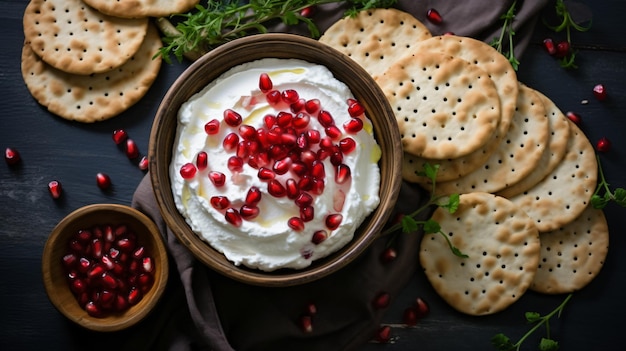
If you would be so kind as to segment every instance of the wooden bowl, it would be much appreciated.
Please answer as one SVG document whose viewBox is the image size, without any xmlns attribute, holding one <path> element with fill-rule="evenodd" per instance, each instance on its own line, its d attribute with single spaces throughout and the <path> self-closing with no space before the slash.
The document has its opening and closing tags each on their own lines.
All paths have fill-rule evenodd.
<svg viewBox="0 0 626 351">
<path fill-rule="evenodd" d="M 348 57 L 330 47 L 308 38 L 289 34 L 261 34 L 235 40 L 219 47 L 194 62 L 173 84 L 164 97 L 158 109 L 152 128 L 149 145 L 150 175 L 155 195 L 166 224 L 195 257 L 214 270 L 238 281 L 260 286 L 287 286 L 301 284 L 316 280 L 340 269 L 358 257 L 376 237 L 387 220 L 395 203 L 401 183 L 402 148 L 398 127 L 392 110 L 386 98 L 376 83 L 365 70 Z M 326 66 L 338 80 L 344 82 L 366 109 L 366 114 L 373 123 L 375 136 L 383 152 L 379 164 L 381 170 L 380 205 L 362 224 L 356 231 L 353 240 L 337 252 L 314 262 L 307 268 L 298 270 L 288 269 L 266 272 L 235 265 L 227 260 L 224 255 L 215 250 L 192 231 L 176 208 L 171 189 L 169 169 L 177 126 L 177 115 L 181 105 L 224 72 L 235 66 L 263 58 L 299 59 Z"/>
<path fill-rule="evenodd" d="M 152 220 L 138 210 L 127 206 L 114 204 L 95 204 L 80 208 L 71 213 L 59 222 L 52 231 L 45 245 L 42 257 L 42 269 L 44 285 L 48 296 L 54 306 L 70 320 L 88 329 L 103 332 L 117 331 L 131 326 L 142 320 L 154 307 L 162 295 L 168 281 L 168 261 L 167 252 L 158 229 Z M 137 234 L 137 244 L 145 247 L 147 254 L 153 258 L 154 266 L 154 281 L 152 287 L 145 293 L 140 301 L 123 312 L 110 313 L 102 317 L 92 317 L 79 304 L 77 299 L 70 289 L 67 277 L 67 271 L 62 262 L 63 256 L 68 252 L 69 240 L 78 230 L 91 228 L 95 225 L 101 226 L 108 224 L 114 226 L 120 224 L 126 224 L 128 228 Z"/>
</svg>

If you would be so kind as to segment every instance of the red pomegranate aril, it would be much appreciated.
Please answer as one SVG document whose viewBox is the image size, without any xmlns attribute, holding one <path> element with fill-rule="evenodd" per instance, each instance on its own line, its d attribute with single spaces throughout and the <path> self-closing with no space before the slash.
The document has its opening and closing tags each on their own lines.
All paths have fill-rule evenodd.
<svg viewBox="0 0 626 351">
<path fill-rule="evenodd" d="M 95 238 L 91 243 L 91 254 L 92 256 L 97 258 L 101 258 L 103 253 L 103 244 L 102 239 L 98 238 Z"/>
<path fill-rule="evenodd" d="M 239 210 L 240 214 L 243 219 L 250 220 L 255 218 L 259 215 L 260 211 L 260 210 L 257 206 L 244 204 Z"/>
<path fill-rule="evenodd" d="M 390 303 L 391 297 L 389 293 L 385 292 L 381 292 L 377 295 L 376 295 L 372 302 L 373 307 L 377 309 L 382 309 L 388 307 Z"/>
<path fill-rule="evenodd" d="M 314 178 L 323 179 L 324 179 L 326 175 L 325 171 L 325 167 L 323 162 L 317 160 L 313 162 L 311 169 L 311 174 Z"/>
<path fill-rule="evenodd" d="M 259 89 L 260 89 L 262 93 L 266 93 L 272 90 L 273 88 L 273 83 L 268 73 L 261 73 L 259 77 Z"/>
<path fill-rule="evenodd" d="M 271 180 L 275 178 L 275 174 L 273 170 L 270 169 L 265 167 L 261 167 L 257 173 L 258 178 L 262 180 Z"/>
<path fill-rule="evenodd" d="M 346 132 L 350 134 L 355 134 L 362 130 L 363 128 L 363 122 L 361 119 L 357 118 L 352 118 L 351 120 L 347 121 L 343 124 L 343 127 Z"/>
<path fill-rule="evenodd" d="M 226 180 L 226 176 L 222 173 L 217 171 L 210 171 L 208 175 L 208 176 L 210 180 L 216 187 L 220 187 L 224 186 Z"/>
<path fill-rule="evenodd" d="M 117 295 L 113 306 L 114 310 L 119 312 L 127 310 L 129 307 L 128 301 L 127 300 L 124 296 L 120 295 Z"/>
<path fill-rule="evenodd" d="M 237 227 L 241 226 L 242 222 L 242 218 L 240 212 L 235 209 L 231 207 L 225 211 L 225 217 L 226 221 L 236 227 Z"/>
<path fill-rule="evenodd" d="M 279 127 L 277 125 L 273 127 L 267 132 L 267 141 L 270 146 L 270 147 L 280 143 L 282 142 L 282 139 L 283 129 Z"/>
<path fill-rule="evenodd" d="M 348 165 L 342 164 L 338 166 L 337 166 L 335 178 L 336 183 L 341 184 L 343 184 L 350 180 L 351 180 L 351 170 Z"/>
<path fill-rule="evenodd" d="M 275 179 L 271 179 L 268 184 L 268 193 L 273 196 L 278 198 L 282 197 L 286 195 L 286 190 L 284 186 L 277 180 Z"/>
<path fill-rule="evenodd" d="M 314 207 L 312 206 L 305 206 L 300 208 L 300 217 L 304 222 L 308 222 L 314 219 Z"/>
<path fill-rule="evenodd" d="M 133 258 L 136 259 L 140 259 L 144 257 L 145 256 L 145 252 L 146 250 L 144 246 L 140 246 L 136 248 L 135 249 L 132 254 Z"/>
<path fill-rule="evenodd" d="M 238 143 L 238 144 L 236 148 L 236 156 L 242 158 L 242 159 L 247 158 L 249 157 L 250 153 L 249 143 L 247 141 L 243 140 Z"/>
<path fill-rule="evenodd" d="M 78 261 L 78 257 L 74 254 L 72 253 L 68 253 L 62 257 L 62 261 L 65 268 L 68 270 L 75 266 Z"/>
<path fill-rule="evenodd" d="M 309 206 L 313 203 L 313 197 L 309 194 L 305 192 L 300 192 L 300 194 L 296 197 L 295 201 L 294 201 L 297 206 L 301 208 Z"/>
<path fill-rule="evenodd" d="M 275 174 L 282 175 L 288 172 L 291 167 L 292 163 L 292 162 L 291 158 L 287 157 L 284 158 L 279 160 L 275 162 L 273 166 L 273 170 Z"/>
<path fill-rule="evenodd" d="M 277 126 L 277 118 L 276 116 L 271 114 L 266 114 L 263 119 L 264 121 L 264 125 L 269 129 L 273 128 L 276 124 Z"/>
<path fill-rule="evenodd" d="M 214 135 L 218 133 L 219 133 L 220 127 L 220 122 L 216 119 L 212 119 L 205 124 L 204 129 L 207 135 Z"/>
<path fill-rule="evenodd" d="M 593 89 L 593 93 L 597 100 L 602 101 L 604 101 L 607 97 L 607 92 L 603 84 L 596 84 Z"/>
<path fill-rule="evenodd" d="M 341 131 L 337 126 L 333 125 L 332 126 L 326 127 L 325 130 L 326 135 L 333 139 L 336 139 L 342 136 L 342 132 Z"/>
<path fill-rule="evenodd" d="M 596 150 L 599 152 L 608 152 L 611 148 L 611 142 L 608 138 L 604 137 L 601 137 L 596 143 Z"/>
<path fill-rule="evenodd" d="M 417 317 L 418 319 L 422 319 L 428 315 L 429 313 L 429 308 L 425 301 L 424 301 L 421 297 L 416 298 L 414 309 L 415 307 Z"/>
<path fill-rule="evenodd" d="M 132 306 L 135 305 L 141 301 L 143 297 L 143 295 L 139 289 L 135 288 L 131 288 L 131 289 L 128 295 L 128 304 Z"/>
<path fill-rule="evenodd" d="M 95 302 L 91 301 L 90 301 L 85 304 L 84 308 L 85 310 L 90 316 L 95 317 L 100 317 L 104 314 L 103 313 L 99 306 L 97 306 Z"/>
<path fill-rule="evenodd" d="M 316 245 L 318 245 L 327 239 L 328 235 L 326 231 L 324 230 L 319 230 L 314 232 L 312 237 L 311 242 Z"/>
<path fill-rule="evenodd" d="M 325 110 L 321 110 L 318 114 L 317 118 L 318 118 L 319 123 L 325 128 L 335 125 L 335 121 L 330 112 Z"/>
<path fill-rule="evenodd" d="M 86 273 L 89 269 L 91 266 L 91 261 L 88 259 L 84 257 L 80 257 L 79 259 L 79 263 L 77 268 L 79 272 L 84 273 Z"/>
<path fill-rule="evenodd" d="M 281 96 L 282 101 L 288 104 L 292 104 L 298 101 L 299 99 L 299 95 L 297 91 L 293 89 L 285 89 L 287 90 L 282 91 Z"/>
<path fill-rule="evenodd" d="M 117 280 L 110 274 L 106 272 L 100 276 L 100 279 L 102 283 L 102 284 L 110 289 L 115 289 L 118 285 Z"/>
<path fill-rule="evenodd" d="M 306 165 L 311 166 L 314 162 L 318 160 L 317 155 L 314 151 L 310 150 L 303 150 L 300 154 L 300 161 Z"/>
<path fill-rule="evenodd" d="M 104 254 L 101 258 L 101 261 L 100 261 L 104 267 L 108 270 L 113 270 L 115 266 L 115 262 L 113 260 L 108 254 Z"/>
<path fill-rule="evenodd" d="M 316 144 L 320 142 L 321 138 L 321 134 L 318 130 L 312 129 L 310 129 L 306 131 L 306 133 L 309 144 Z"/>
<path fill-rule="evenodd" d="M 208 156 L 206 152 L 202 151 L 199 151 L 196 157 L 196 166 L 197 170 L 201 171 L 207 168 L 208 164 Z"/>
<path fill-rule="evenodd" d="M 311 193 L 318 195 L 320 195 L 324 192 L 325 186 L 325 184 L 323 179 L 313 178 L 313 182 L 312 186 Z"/>
<path fill-rule="evenodd" d="M 566 117 L 571 121 L 577 125 L 579 125 L 582 123 L 582 119 L 580 115 L 574 112 L 570 111 L 569 111 L 567 112 L 566 113 Z"/>
<path fill-rule="evenodd" d="M 351 117 L 357 117 L 361 116 L 365 113 L 365 109 L 362 104 L 358 101 L 354 99 L 349 99 L 347 100 L 348 106 L 348 112 Z"/>
<path fill-rule="evenodd" d="M 298 113 L 304 109 L 306 101 L 304 99 L 300 98 L 295 102 L 291 104 L 290 105 L 289 107 L 291 112 L 294 113 Z"/>
<path fill-rule="evenodd" d="M 413 308 L 409 307 L 404 310 L 402 319 L 404 324 L 408 326 L 414 326 L 417 324 L 418 320 L 416 310 Z"/>
<path fill-rule="evenodd" d="M 305 133 L 302 133 L 297 136 L 296 145 L 299 149 L 304 150 L 309 148 L 309 143 L 308 138 L 307 138 Z"/>
<path fill-rule="evenodd" d="M 100 296 L 100 303 L 104 306 L 109 306 L 110 309 L 112 303 L 114 302 L 116 298 L 116 294 L 113 292 L 109 290 L 103 290 Z"/>
<path fill-rule="evenodd" d="M 154 263 L 152 257 L 148 257 L 143 257 L 141 260 L 141 267 L 143 271 L 144 272 L 148 273 L 152 273 L 154 270 Z"/>
<path fill-rule="evenodd" d="M 53 199 L 59 199 L 62 195 L 63 191 L 62 186 L 60 182 L 56 180 L 53 180 L 48 183 L 48 188 L 49 192 Z"/>
<path fill-rule="evenodd" d="M 301 176 L 305 175 L 308 171 L 308 167 L 303 162 L 299 161 L 294 161 L 292 164 L 291 169 L 293 173 L 301 177 Z"/>
<path fill-rule="evenodd" d="M 100 172 L 96 174 L 96 182 L 98 187 L 103 190 L 106 190 L 110 188 L 112 183 L 111 180 L 110 176 L 104 173 Z"/>
<path fill-rule="evenodd" d="M 223 115 L 225 123 L 232 127 L 238 127 L 242 122 L 242 116 L 237 112 L 231 109 L 226 109 L 223 113 Z"/>
<path fill-rule="evenodd" d="M 331 149 L 335 146 L 334 143 L 330 137 L 322 137 L 320 141 L 320 148 L 325 149 Z"/>
<path fill-rule="evenodd" d="M 304 8 L 300 11 L 300 15 L 303 17 L 308 18 L 310 18 L 314 16 L 316 12 L 316 7 L 315 5 L 311 5 Z"/>
<path fill-rule="evenodd" d="M 281 144 L 287 147 L 287 148 L 291 148 L 297 144 L 297 136 L 294 132 L 294 134 L 286 132 L 281 135 Z"/>
<path fill-rule="evenodd" d="M 106 271 L 104 267 L 98 264 L 94 264 L 88 271 L 87 273 L 87 277 L 91 279 L 102 277 L 105 272 Z"/>
<path fill-rule="evenodd" d="M 182 165 L 179 172 L 182 177 L 182 178 L 187 180 L 192 178 L 196 175 L 197 170 L 196 166 L 192 163 L 187 163 L 183 165 Z"/>
<path fill-rule="evenodd" d="M 343 163 L 343 154 L 340 152 L 335 152 L 330 155 L 330 160 L 332 165 L 337 166 Z"/>
<path fill-rule="evenodd" d="M 298 182 L 298 187 L 299 185 L 300 190 L 305 191 L 309 191 L 313 189 L 313 179 L 312 177 L 308 175 L 303 175 Z"/>
<path fill-rule="evenodd" d="M 397 253 L 396 249 L 392 247 L 389 247 L 382 251 L 380 258 L 383 263 L 389 263 L 393 261 L 397 258 Z"/>
<path fill-rule="evenodd" d="M 342 153 L 346 154 L 350 153 L 356 149 L 356 141 L 350 137 L 346 137 L 346 138 L 341 139 L 338 144 L 340 149 Z"/>
<path fill-rule="evenodd" d="M 321 108 L 321 103 L 319 99 L 314 99 L 307 100 L 305 104 L 305 111 L 311 114 L 318 112 Z"/>
<path fill-rule="evenodd" d="M 142 156 L 137 165 L 138 165 L 138 168 L 143 171 L 148 170 L 149 166 L 149 160 L 148 156 Z"/>
<path fill-rule="evenodd" d="M 305 225 L 303 220 L 301 218 L 297 217 L 291 217 L 288 221 L 288 225 L 292 230 L 296 231 L 300 231 L 304 230 Z"/>
<path fill-rule="evenodd" d="M 21 156 L 18 150 L 14 148 L 8 147 L 5 150 L 5 159 L 6 163 L 10 166 L 13 166 L 19 163 L 21 159 Z"/>
<path fill-rule="evenodd" d="M 80 242 L 85 243 L 91 241 L 92 237 L 92 231 L 86 229 L 82 229 L 77 232 L 76 237 Z M 97 228 L 93 228 L 95 229 L 94 232 L 98 231 L 97 230 Z"/>
<path fill-rule="evenodd" d="M 432 8 L 428 10 L 426 16 L 429 21 L 434 24 L 441 24 L 443 21 L 443 19 L 439 12 L 436 9 Z"/>
<path fill-rule="evenodd" d="M 210 198 L 210 202 L 213 207 L 218 210 L 222 210 L 228 208 L 230 205 L 230 200 L 225 196 L 214 196 Z"/>
<path fill-rule="evenodd" d="M 142 293 L 144 294 L 148 292 L 152 286 L 154 281 L 154 277 L 150 274 L 144 273 L 140 273 L 137 277 L 137 284 Z"/>
<path fill-rule="evenodd" d="M 252 186 L 248 191 L 245 198 L 245 204 L 251 205 L 255 205 L 257 204 L 261 201 L 262 197 L 262 193 L 258 187 L 254 186 Z"/>
<path fill-rule="evenodd" d="M 114 142 L 116 145 L 120 145 L 127 140 L 128 136 L 128 134 L 125 130 L 121 129 L 115 129 L 112 134 L 112 138 Z"/>
<path fill-rule="evenodd" d="M 230 133 L 225 136 L 223 141 L 222 144 L 225 150 L 228 151 L 232 151 L 236 150 L 238 145 L 239 145 L 239 136 L 235 133 Z"/>
<path fill-rule="evenodd" d="M 243 124 L 239 126 L 239 135 L 245 140 L 256 140 L 257 135 L 256 128 L 252 126 L 244 124 Z"/>
<path fill-rule="evenodd" d="M 302 112 L 298 112 L 294 117 L 292 121 L 292 126 L 297 129 L 304 129 L 308 127 L 310 122 L 310 115 L 307 113 Z"/>
<path fill-rule="evenodd" d="M 281 102 L 281 93 L 277 90 L 270 90 L 266 95 L 266 101 L 271 105 L 276 105 Z"/>
<path fill-rule="evenodd" d="M 279 144 L 277 144 L 271 146 L 268 151 L 269 156 L 273 159 L 281 159 L 288 156 L 288 152 L 284 146 Z"/>
<path fill-rule="evenodd" d="M 126 140 L 126 154 L 129 159 L 134 159 L 138 157 L 139 155 L 139 150 L 134 140 L 130 138 Z"/>
<path fill-rule="evenodd" d="M 134 250 L 135 246 L 135 245 L 134 241 L 126 237 L 124 237 L 117 240 L 116 245 L 116 246 L 121 252 L 126 253 L 130 253 Z"/>
<path fill-rule="evenodd" d="M 326 217 L 325 222 L 327 228 L 332 231 L 333 230 L 337 229 L 340 225 L 344 217 L 340 214 L 331 214 Z"/>
<path fill-rule="evenodd" d="M 557 51 L 554 41 L 550 38 L 547 38 L 543 40 L 543 45 L 549 55 L 555 55 Z"/>
<path fill-rule="evenodd" d="M 300 317 L 299 322 L 300 329 L 305 333 L 312 333 L 313 331 L 312 321 L 312 317 L 308 315 L 304 315 Z"/>
<path fill-rule="evenodd" d="M 227 165 L 228 169 L 232 172 L 242 172 L 244 163 L 242 158 L 237 156 L 232 156 L 227 160 Z"/>
<path fill-rule="evenodd" d="M 298 184 L 298 183 L 295 179 L 291 178 L 288 178 L 285 184 L 286 194 L 289 199 L 296 199 L 299 194 L 300 194 L 300 190 Z"/>
<path fill-rule="evenodd" d="M 561 41 L 557 43 L 556 48 L 556 52 L 554 55 L 555 57 L 560 58 L 566 57 L 569 54 L 570 50 L 570 43 L 567 41 Z"/>
<path fill-rule="evenodd" d="M 71 282 L 70 287 L 71 291 L 76 294 L 80 294 L 86 291 L 87 290 L 87 286 L 83 280 L 81 279 L 76 279 Z"/>
</svg>

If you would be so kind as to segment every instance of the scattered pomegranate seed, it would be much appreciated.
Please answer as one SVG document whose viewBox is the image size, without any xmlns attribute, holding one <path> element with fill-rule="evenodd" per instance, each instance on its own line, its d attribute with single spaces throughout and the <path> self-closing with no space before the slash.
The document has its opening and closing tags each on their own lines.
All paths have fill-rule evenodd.
<svg viewBox="0 0 626 351">
<path fill-rule="evenodd" d="M 313 17 L 316 12 L 316 7 L 315 5 L 311 5 L 304 8 L 300 11 L 300 14 L 302 17 L 309 18 Z"/>
<path fill-rule="evenodd" d="M 436 9 L 432 8 L 428 10 L 426 16 L 429 21 L 434 24 L 441 24 L 443 21 L 443 19 L 439 12 Z"/>
<path fill-rule="evenodd" d="M 300 217 L 304 222 L 308 222 L 314 219 L 314 207 L 310 206 L 304 206 L 300 208 Z"/>
<path fill-rule="evenodd" d="M 346 132 L 350 134 L 355 134 L 362 130 L 363 128 L 363 122 L 361 119 L 357 118 L 352 118 L 352 119 L 348 121 L 343 124 L 343 127 Z"/>
<path fill-rule="evenodd" d="M 225 175 L 223 173 L 216 171 L 210 171 L 208 175 L 208 176 L 211 181 L 216 187 L 220 187 L 224 186 L 226 179 Z"/>
<path fill-rule="evenodd" d="M 335 180 L 338 184 L 342 184 L 350 180 L 351 178 L 351 172 L 350 167 L 344 164 L 340 164 L 342 165 L 337 166 Z"/>
<path fill-rule="evenodd" d="M 415 326 L 418 322 L 417 314 L 415 309 L 410 307 L 408 307 L 404 310 L 403 315 L 403 322 L 408 326 Z"/>
<path fill-rule="evenodd" d="M 119 145 L 126 141 L 128 137 L 128 133 L 125 130 L 121 129 L 115 129 L 112 134 L 112 138 L 115 144 L 118 145 Z"/>
<path fill-rule="evenodd" d="M 321 243 L 328 238 L 328 233 L 324 230 L 319 230 L 315 232 L 314 232 L 312 237 L 311 242 L 316 245 L 320 244 Z"/>
<path fill-rule="evenodd" d="M 271 90 L 266 94 L 266 98 L 267 102 L 271 105 L 275 105 L 279 103 L 281 100 L 281 93 L 277 90 Z"/>
<path fill-rule="evenodd" d="M 242 121 L 242 116 L 238 113 L 235 111 L 231 109 L 226 109 L 224 112 L 224 120 L 229 126 L 236 127 L 240 125 Z"/>
<path fill-rule="evenodd" d="M 227 165 L 228 169 L 232 172 L 242 172 L 244 163 L 242 158 L 237 156 L 232 156 L 227 160 Z"/>
<path fill-rule="evenodd" d="M 104 173 L 100 172 L 96 174 L 96 182 L 98 187 L 103 190 L 106 190 L 110 188 L 112 183 L 111 180 L 110 176 Z"/>
<path fill-rule="evenodd" d="M 221 210 L 228 208 L 230 205 L 230 200 L 225 196 L 214 196 L 210 198 L 210 202 L 212 206 L 216 209 Z"/>
<path fill-rule="evenodd" d="M 556 47 L 553 40 L 551 38 L 547 38 L 543 40 L 543 45 L 549 55 L 555 55 L 557 51 Z"/>
<path fill-rule="evenodd" d="M 300 191 L 298 183 L 295 179 L 291 178 L 289 178 L 286 182 L 285 184 L 286 194 L 289 199 L 296 199 L 300 193 Z"/>
<path fill-rule="evenodd" d="M 418 298 L 416 298 L 414 309 L 415 308 L 417 316 L 418 319 L 422 319 L 428 315 L 429 313 L 429 308 L 425 301 L 419 297 Z"/>
<path fill-rule="evenodd" d="M 143 171 L 148 170 L 149 166 L 149 160 L 148 156 L 142 156 L 142 157 L 138 163 L 138 168 Z"/>
<path fill-rule="evenodd" d="M 251 205 L 255 205 L 259 203 L 262 197 L 262 193 L 258 187 L 254 186 L 252 186 L 248 191 L 246 196 L 245 199 L 245 204 Z"/>
<path fill-rule="evenodd" d="M 134 159 L 138 157 L 139 155 L 139 150 L 134 140 L 129 138 L 126 141 L 126 154 L 129 159 Z"/>
<path fill-rule="evenodd" d="M 382 309 L 388 307 L 390 303 L 391 297 L 389 293 L 385 292 L 381 292 L 376 296 L 372 302 L 373 307 L 377 309 Z"/>
<path fill-rule="evenodd" d="M 242 218 L 240 213 L 235 209 L 231 207 L 232 208 L 228 208 L 225 212 L 225 217 L 226 221 L 233 225 L 237 227 L 241 226 L 242 222 Z"/>
<path fill-rule="evenodd" d="M 326 128 L 335 125 L 334 118 L 333 118 L 331 113 L 325 110 L 321 110 L 318 114 L 317 118 L 321 125 Z"/>
<path fill-rule="evenodd" d="M 255 218 L 259 215 L 260 211 L 260 210 L 257 206 L 244 204 L 240 209 L 240 214 L 243 219 L 250 220 Z"/>
<path fill-rule="evenodd" d="M 258 172 L 257 175 L 259 179 L 264 180 L 271 180 L 275 178 L 275 172 L 270 169 L 263 167 L 261 167 Z"/>
<path fill-rule="evenodd" d="M 608 138 L 604 137 L 601 137 L 596 143 L 596 150 L 599 152 L 608 152 L 611 148 L 611 142 Z"/>
<path fill-rule="evenodd" d="M 272 90 L 273 86 L 273 83 L 270 77 L 267 73 L 261 73 L 259 79 L 259 88 L 261 92 L 266 93 Z"/>
<path fill-rule="evenodd" d="M 303 111 L 305 106 L 306 100 L 305 100 L 301 98 L 295 102 L 289 105 L 290 108 L 291 112 L 296 113 Z"/>
<path fill-rule="evenodd" d="M 348 99 L 347 104 L 348 102 L 348 112 L 351 117 L 357 117 L 361 116 L 365 113 L 365 109 L 362 104 L 358 101 L 354 99 Z"/>
<path fill-rule="evenodd" d="M 560 58 L 566 57 L 570 52 L 570 43 L 567 41 L 559 41 L 556 46 L 556 51 L 554 55 L 555 57 Z"/>
<path fill-rule="evenodd" d="M 225 137 L 222 143 L 223 146 L 226 151 L 235 151 L 239 143 L 239 136 L 235 133 L 230 133 L 225 136 Z"/>
<path fill-rule="evenodd" d="M 276 197 L 282 197 L 286 195 L 286 190 L 284 186 L 277 180 L 275 179 L 271 179 L 268 183 L 268 193 L 273 196 Z"/>
<path fill-rule="evenodd" d="M 281 94 L 281 100 L 288 104 L 292 104 L 298 101 L 299 99 L 299 95 L 297 91 L 292 89 L 285 89 Z"/>
<path fill-rule="evenodd" d="M 196 175 L 197 170 L 196 166 L 192 163 L 187 163 L 183 165 L 182 165 L 180 169 L 180 173 L 182 177 L 182 178 L 187 180 L 192 178 Z"/>
<path fill-rule="evenodd" d="M 571 121 L 577 125 L 580 125 L 582 122 L 581 116 L 575 112 L 569 111 L 566 113 L 566 117 L 571 120 Z"/>
<path fill-rule="evenodd" d="M 326 227 L 331 231 L 337 229 L 341 223 L 344 217 L 340 214 L 331 214 L 326 217 L 325 222 Z"/>
<path fill-rule="evenodd" d="M 593 89 L 593 93 L 597 100 L 602 101 L 604 101 L 607 97 L 607 93 L 605 88 L 603 84 L 596 84 Z"/>
<path fill-rule="evenodd" d="M 53 180 L 48 183 L 48 189 L 53 199 L 58 199 L 61 197 L 62 193 L 62 186 L 60 182 L 56 180 Z"/>
<path fill-rule="evenodd" d="M 15 165 L 19 163 L 21 159 L 21 156 L 17 149 L 8 147 L 5 150 L 5 160 L 7 164 L 11 166 Z"/>
<path fill-rule="evenodd" d="M 385 263 L 389 263 L 393 261 L 397 258 L 397 252 L 394 247 L 389 247 L 382 251 L 380 258 L 381 262 Z"/>
<path fill-rule="evenodd" d="M 304 315 L 300 317 L 299 322 L 300 329 L 305 333 L 312 333 L 313 331 L 312 321 L 312 317 L 308 315 Z"/>
<path fill-rule="evenodd" d="M 310 114 L 312 114 L 318 112 L 321 108 L 321 103 L 319 99 L 310 99 L 305 102 L 305 111 Z"/>
<path fill-rule="evenodd" d="M 386 325 L 387 326 L 381 326 L 376 333 L 374 338 L 377 342 L 382 343 L 387 343 L 390 341 L 391 337 L 391 327 Z"/>
<path fill-rule="evenodd" d="M 291 217 L 288 221 L 288 226 L 295 231 L 301 231 L 303 230 L 305 226 L 304 222 L 301 218 L 297 217 Z"/>
<path fill-rule="evenodd" d="M 294 201 L 296 205 L 300 208 L 306 207 L 309 206 L 313 203 L 313 197 L 309 194 L 305 192 L 301 192 Z"/>
<path fill-rule="evenodd" d="M 339 147 L 342 153 L 346 154 L 350 153 L 356 149 L 356 141 L 349 137 L 348 137 L 341 139 L 339 142 Z"/>
<path fill-rule="evenodd" d="M 282 175 L 288 172 L 291 167 L 292 163 L 292 159 L 288 157 L 279 160 L 274 163 L 273 168 L 272 168 L 275 173 L 275 174 Z"/>
<path fill-rule="evenodd" d="M 214 135 L 218 133 L 220 129 L 220 122 L 216 119 L 212 119 L 205 124 L 204 129 L 207 135 Z"/>
</svg>

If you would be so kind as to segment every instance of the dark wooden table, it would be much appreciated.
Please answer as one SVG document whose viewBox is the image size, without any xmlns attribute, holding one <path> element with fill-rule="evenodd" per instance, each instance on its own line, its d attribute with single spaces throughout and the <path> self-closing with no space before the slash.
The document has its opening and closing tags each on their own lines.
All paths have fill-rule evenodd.
<svg viewBox="0 0 626 351">
<path fill-rule="evenodd" d="M 143 100 L 122 115 L 108 121 L 87 125 L 69 122 L 50 114 L 31 97 L 23 82 L 20 71 L 20 58 L 23 39 L 22 16 L 27 0 L 0 0 L 0 27 L 4 33 L 0 45 L 0 85 L 1 113 L 0 146 L 18 148 L 24 161 L 17 169 L 0 164 L 0 350 L 54 350 L 116 348 L 127 334 L 119 333 L 101 335 L 85 331 L 69 322 L 47 300 L 41 277 L 41 253 L 49 232 L 66 214 L 84 205 L 103 202 L 129 204 L 134 190 L 144 175 L 111 140 L 111 131 L 123 127 L 137 143 L 142 153 L 146 152 L 152 120 L 160 100 L 169 86 L 187 64 L 163 65 L 159 78 Z M 564 111 L 574 110 L 583 117 L 583 128 L 592 143 L 604 135 L 613 141 L 613 149 L 601 157 L 606 177 L 613 187 L 626 187 L 626 49 L 626 33 L 622 23 L 626 8 L 625 0 L 587 1 L 595 17 L 590 32 L 573 34 L 573 40 L 578 52 L 578 70 L 564 70 L 543 49 L 540 42 L 548 36 L 558 37 L 539 23 L 531 44 L 521 60 L 519 80 L 547 95 Z M 388 344 L 367 344 L 363 350 L 489 350 L 491 335 L 502 331 L 517 341 L 529 328 L 524 319 L 524 311 L 550 312 L 565 296 L 546 296 L 529 292 L 517 303 L 502 313 L 486 317 L 469 317 L 455 312 L 438 298 L 423 276 L 418 272 L 387 312 L 385 322 L 394 326 L 392 342 Z M 599 277 L 590 285 L 574 295 L 561 318 L 551 321 L 552 336 L 560 341 L 562 350 L 623 350 L 626 279 L 626 257 L 622 257 L 622 250 L 626 250 L 626 209 L 610 204 L 606 209 L 611 234 L 609 255 Z M 421 297 L 430 305 L 431 313 L 414 328 L 400 327 L 402 311 L 417 297 Z M 95 175 L 98 171 L 110 174 L 114 191 L 105 194 L 96 186 Z M 64 185 L 64 196 L 59 202 L 48 195 L 47 183 L 55 178 Z M 592 86 L 603 83 L 609 91 L 609 98 L 601 103 L 592 96 Z M 523 349 L 534 350 L 541 332 L 530 338 Z M 151 321 L 147 320 L 139 329 L 149 334 Z"/>
</svg>

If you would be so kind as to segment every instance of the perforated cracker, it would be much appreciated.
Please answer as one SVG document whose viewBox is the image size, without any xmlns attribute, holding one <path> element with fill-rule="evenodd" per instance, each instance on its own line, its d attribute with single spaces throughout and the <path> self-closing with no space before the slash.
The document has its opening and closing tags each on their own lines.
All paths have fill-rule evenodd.
<svg viewBox="0 0 626 351">
<path fill-rule="evenodd" d="M 125 18 L 163 17 L 178 13 L 184 13 L 190 10 L 199 3 L 199 0 L 81 0 L 101 12 L 110 15 Z"/>
<path fill-rule="evenodd" d="M 147 32 L 148 18 L 136 19 L 125 19 L 105 15 L 89 7 L 80 0 L 31 0 L 27 6 L 23 18 L 23 24 L 25 39 L 30 44 L 34 53 L 41 57 L 44 61 L 55 68 L 69 73 L 85 75 L 109 71 L 122 65 L 134 55 L 141 45 Z"/>
<path fill-rule="evenodd" d="M 577 291 L 588 285 L 599 273 L 604 264 L 609 249 L 609 231 L 606 219 L 602 210 L 588 206 L 578 218 L 566 225 L 551 232 L 540 233 L 541 249 L 541 258 L 537 273 L 530 289 L 537 292 L 551 294 L 561 294 Z"/>
<path fill-rule="evenodd" d="M 508 132 L 497 149 L 481 167 L 461 178 L 451 181 L 437 183 L 436 192 L 440 194 L 465 193 L 478 191 L 494 193 L 523 179 L 537 167 L 541 167 L 540 162 L 549 139 L 549 125 L 545 109 L 540 97 L 532 89 L 520 84 L 516 110 Z"/>
<path fill-rule="evenodd" d="M 378 82 L 394 110 L 400 131 L 404 151 L 420 157 L 435 159 L 455 158 L 467 155 L 477 150 L 490 141 L 500 122 L 500 100 L 493 82 L 484 71 L 477 66 L 461 59 L 434 52 L 421 52 L 401 58 L 385 72 Z"/>
<path fill-rule="evenodd" d="M 49 111 L 65 119 L 88 123 L 104 120 L 116 116 L 137 102 L 147 91 L 157 77 L 162 61 L 160 57 L 152 58 L 162 45 L 158 31 L 151 25 L 142 45 L 135 55 L 123 65 L 111 71 L 87 76 L 70 74 L 59 70 L 47 64 L 25 43 L 22 52 L 22 75 L 28 89 L 35 99 L 41 104 L 47 107 Z"/>
<path fill-rule="evenodd" d="M 319 41 L 332 47 L 349 56 L 361 66 L 376 79 L 380 75 L 412 46 L 417 42 L 432 37 L 430 31 L 418 20 L 410 14 L 396 9 L 379 8 L 360 12 L 356 17 L 346 17 L 336 22 L 324 32 Z"/>
<path fill-rule="evenodd" d="M 539 231 L 544 232 L 555 230 L 569 223 L 579 216 L 588 205 L 597 185 L 597 161 L 594 148 L 581 130 L 574 123 L 567 121 L 570 125 L 570 133 L 566 148 L 567 152 L 563 158 L 550 174 L 530 189 L 509 199 L 524 210 L 534 221 Z"/>
<path fill-rule="evenodd" d="M 538 232 L 532 220 L 524 212 L 507 199 L 486 193 L 478 192 L 460 195 L 460 208 L 452 215 L 447 209 L 439 208 L 435 211 L 432 218 L 437 221 L 454 246 L 469 257 L 463 258 L 453 255 L 445 239 L 438 234 L 425 234 L 422 239 L 420 249 L 420 262 L 428 279 L 438 294 L 450 305 L 461 312 L 472 315 L 488 315 L 503 310 L 519 299 L 527 290 L 534 278 L 539 261 L 540 245 Z"/>
</svg>

